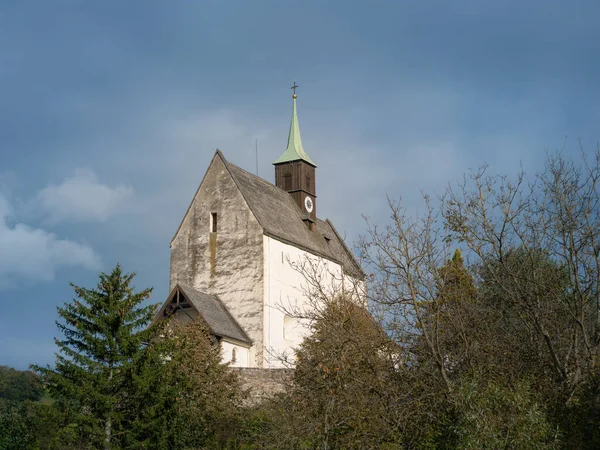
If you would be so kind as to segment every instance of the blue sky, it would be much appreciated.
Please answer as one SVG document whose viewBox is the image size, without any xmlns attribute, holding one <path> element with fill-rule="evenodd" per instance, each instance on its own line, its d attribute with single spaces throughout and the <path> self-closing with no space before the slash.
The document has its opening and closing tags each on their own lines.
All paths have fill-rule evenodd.
<svg viewBox="0 0 600 450">
<path fill-rule="evenodd" d="M 298 111 L 304 147 L 316 164 L 319 215 L 330 218 L 351 243 L 363 231 L 362 213 L 378 221 L 386 221 L 386 193 L 417 209 L 421 190 L 437 193 L 468 170 L 486 163 L 496 172 L 516 173 L 520 163 L 531 172 L 542 165 L 545 152 L 563 148 L 576 154 L 580 137 L 586 152 L 593 152 L 600 137 L 600 82 L 600 6 L 597 2 L 540 0 L 514 1 L 277 1 L 38 1 L 0 2 L 0 364 L 18 367 L 53 361 L 56 307 L 72 298 L 69 282 L 94 287 L 99 270 L 110 270 L 119 260 L 127 271 L 138 271 L 137 286 L 155 286 L 152 302 L 161 302 L 167 294 L 169 274 L 169 243 L 217 146 L 229 161 L 254 172 L 254 140 L 259 139 L 259 175 L 273 181 L 272 163 L 285 149 L 291 109 L 290 84 L 298 81 Z"/>
</svg>

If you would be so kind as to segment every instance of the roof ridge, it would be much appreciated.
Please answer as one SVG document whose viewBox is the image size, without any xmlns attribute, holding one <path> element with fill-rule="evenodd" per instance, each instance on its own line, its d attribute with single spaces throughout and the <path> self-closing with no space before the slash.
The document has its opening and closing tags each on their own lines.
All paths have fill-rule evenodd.
<svg viewBox="0 0 600 450">
<path fill-rule="evenodd" d="M 260 226 L 263 230 L 263 235 L 266 229 L 266 228 L 257 215 L 253 210 L 244 191 L 240 186 L 236 178 L 231 172 L 230 165 L 262 180 L 272 186 L 272 185 L 261 178 L 250 173 L 246 171 L 240 167 L 234 164 L 230 163 L 224 159 L 224 164 L 229 174 L 241 195 L 249 209 L 252 214 Z"/>
<path fill-rule="evenodd" d="M 257 179 L 271 187 L 281 191 L 287 194 L 287 192 L 272 183 L 258 175 L 252 173 L 233 163 L 229 161 L 225 161 L 227 166 L 232 166 L 237 169 L 238 169 L 251 176 Z"/>
<path fill-rule="evenodd" d="M 248 205 L 254 216 L 259 223 L 265 232 L 266 227 L 261 223 L 259 219 L 254 213 L 251 208 L 247 198 L 234 176 L 229 170 L 231 165 L 234 169 L 238 169 L 246 174 L 262 183 L 266 186 L 286 195 L 291 198 L 287 192 L 275 185 L 261 177 L 246 170 L 241 167 L 234 164 L 226 160 L 224 160 L 227 168 L 239 191 L 241 192 L 242 196 Z M 302 212 L 300 208 L 296 202 L 292 202 L 296 207 L 300 213 Z"/>
</svg>

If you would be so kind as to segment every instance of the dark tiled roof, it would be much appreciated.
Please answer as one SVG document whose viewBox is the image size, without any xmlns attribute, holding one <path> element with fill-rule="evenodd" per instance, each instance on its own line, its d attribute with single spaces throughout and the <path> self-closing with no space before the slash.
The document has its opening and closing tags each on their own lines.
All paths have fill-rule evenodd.
<svg viewBox="0 0 600 450">
<path fill-rule="evenodd" d="M 218 152 L 254 215 L 263 229 L 265 234 L 282 241 L 286 242 L 323 257 L 337 262 L 343 265 L 345 271 L 352 276 L 361 278 L 365 276 L 360 267 L 329 220 L 324 221 L 317 218 L 315 231 L 310 231 L 302 219 L 302 213 L 292 197 L 286 192 L 263 179 L 242 169 L 228 161 Z"/>
<path fill-rule="evenodd" d="M 198 291 L 188 286 L 179 284 L 174 287 L 165 304 L 161 309 L 163 314 L 159 313 L 157 316 L 163 315 L 166 307 L 175 300 L 175 296 L 178 290 L 204 320 L 214 335 L 226 338 L 230 338 L 251 345 L 252 342 L 224 305 L 217 296 Z"/>
<path fill-rule="evenodd" d="M 324 221 L 317 218 L 316 224 L 317 226 L 317 231 L 324 237 L 327 242 L 331 252 L 335 256 L 336 260 L 341 262 L 346 272 L 355 277 L 359 278 L 363 278 L 364 276 L 362 269 L 354 257 L 352 253 L 345 244 L 343 239 L 337 232 L 331 221 L 327 219 Z"/>
</svg>

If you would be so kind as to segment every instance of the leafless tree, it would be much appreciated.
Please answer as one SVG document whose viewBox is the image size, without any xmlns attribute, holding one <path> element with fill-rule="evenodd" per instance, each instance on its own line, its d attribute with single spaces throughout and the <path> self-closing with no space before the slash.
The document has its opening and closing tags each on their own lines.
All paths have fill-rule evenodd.
<svg viewBox="0 0 600 450">
<path fill-rule="evenodd" d="M 522 170 L 514 179 L 487 174 L 487 167 L 472 173 L 457 186 L 448 189 L 443 199 L 443 214 L 448 237 L 466 245 L 479 260 L 489 282 L 497 289 L 503 302 L 519 316 L 521 324 L 531 339 L 542 343 L 539 350 L 545 353 L 548 369 L 552 371 L 567 406 L 582 388 L 589 389 L 592 394 L 589 422 L 594 423 L 600 399 L 598 372 L 598 359 L 600 347 L 599 297 L 600 267 L 600 151 L 589 157 L 582 151 L 580 161 L 574 163 L 561 154 L 547 156 L 545 170 L 530 179 Z M 547 264 L 539 264 L 543 258 L 556 266 L 553 274 L 549 272 Z M 518 269 L 514 263 L 516 250 L 520 254 Z M 563 275 L 566 282 L 556 282 Z"/>
<path fill-rule="evenodd" d="M 417 338 L 424 343 L 428 359 L 434 362 L 437 372 L 448 392 L 452 391 L 452 381 L 448 375 L 445 360 L 446 352 L 440 338 L 439 315 L 428 313 L 434 310 L 439 310 L 438 304 L 440 300 L 439 291 L 443 281 L 439 270 L 450 257 L 450 244 L 444 240 L 443 230 L 438 223 L 440 217 L 428 196 L 424 196 L 426 211 L 422 217 L 411 218 L 399 203 L 388 199 L 391 223 L 382 228 L 367 219 L 367 232 L 357 244 L 361 260 L 370 273 L 368 290 L 370 302 L 375 308 L 379 307 L 385 327 L 399 344 L 409 352 L 414 350 L 414 343 Z M 418 358 L 420 356 L 407 354 L 407 358 Z"/>
</svg>

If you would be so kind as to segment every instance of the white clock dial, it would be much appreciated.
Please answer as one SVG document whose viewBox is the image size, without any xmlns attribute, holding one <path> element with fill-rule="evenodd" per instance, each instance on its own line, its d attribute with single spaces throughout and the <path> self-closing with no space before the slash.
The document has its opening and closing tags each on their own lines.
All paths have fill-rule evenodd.
<svg viewBox="0 0 600 450">
<path fill-rule="evenodd" d="M 309 197 L 305 197 L 305 201 L 304 201 L 307 212 L 312 212 L 313 208 L 313 202 L 311 198 Z"/>
</svg>

